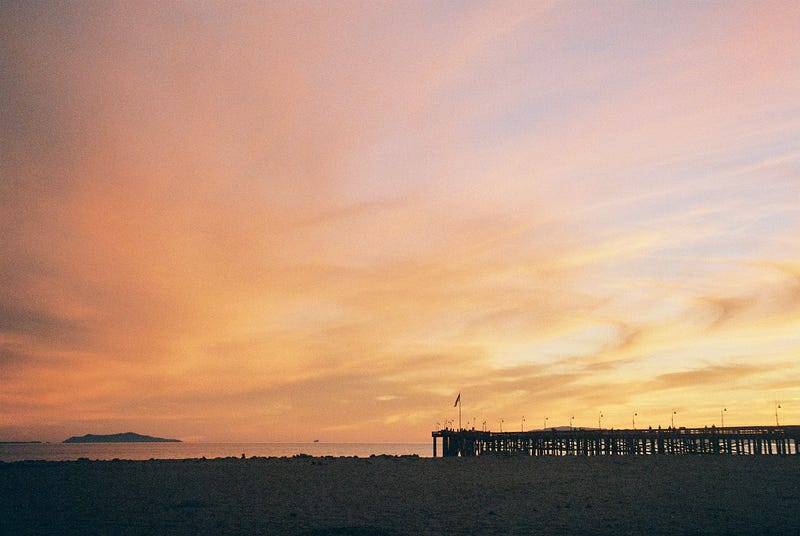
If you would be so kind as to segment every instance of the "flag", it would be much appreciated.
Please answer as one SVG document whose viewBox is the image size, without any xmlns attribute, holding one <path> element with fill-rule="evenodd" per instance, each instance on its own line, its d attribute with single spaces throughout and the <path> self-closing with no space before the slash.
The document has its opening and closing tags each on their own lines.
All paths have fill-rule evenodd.
<svg viewBox="0 0 800 536">
<path fill-rule="evenodd" d="M 458 405 L 460 401 L 460 392 L 455 400 L 454 407 L 458 406 Z"/>
</svg>

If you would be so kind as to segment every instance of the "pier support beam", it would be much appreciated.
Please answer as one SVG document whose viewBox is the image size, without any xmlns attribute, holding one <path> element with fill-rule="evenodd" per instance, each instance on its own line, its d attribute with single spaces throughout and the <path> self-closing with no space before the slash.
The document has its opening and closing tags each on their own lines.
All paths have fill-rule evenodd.
<svg viewBox="0 0 800 536">
<path fill-rule="evenodd" d="M 499 433 L 474 430 L 441 430 L 432 432 L 434 458 L 439 456 L 439 438 L 441 438 L 441 456 L 446 457 L 488 454 L 517 454 L 533 456 L 551 455 L 558 456 L 586 456 L 706 454 L 719 455 L 800 455 L 800 426 L 784 426 L 780 427 L 728 427 L 722 432 L 714 428 L 623 430 L 558 430 L 554 429 Z"/>
</svg>

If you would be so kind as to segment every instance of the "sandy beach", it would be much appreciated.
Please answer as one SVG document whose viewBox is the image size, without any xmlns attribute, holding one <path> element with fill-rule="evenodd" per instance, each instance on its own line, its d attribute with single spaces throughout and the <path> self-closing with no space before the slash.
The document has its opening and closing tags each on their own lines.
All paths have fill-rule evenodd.
<svg viewBox="0 0 800 536">
<path fill-rule="evenodd" d="M 487 457 L 438 459 L 380 456 L 369 458 L 271 458 L 126 461 L 28 462 L 0 463 L 0 534 L 285 534 L 308 535 L 493 534 L 800 534 L 800 459 L 793 457 L 700 457 L 678 456 L 576 458 Z"/>
</svg>

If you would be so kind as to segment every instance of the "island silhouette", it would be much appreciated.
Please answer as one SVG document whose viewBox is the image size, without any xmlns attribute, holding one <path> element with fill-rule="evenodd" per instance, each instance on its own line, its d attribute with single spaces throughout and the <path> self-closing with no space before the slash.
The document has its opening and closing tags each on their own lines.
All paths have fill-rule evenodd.
<svg viewBox="0 0 800 536">
<path fill-rule="evenodd" d="M 129 432 L 115 434 L 103 435 L 87 434 L 83 436 L 73 436 L 63 441 L 63 443 L 99 443 L 122 442 L 182 442 L 178 439 L 171 439 L 155 437 Z"/>
</svg>

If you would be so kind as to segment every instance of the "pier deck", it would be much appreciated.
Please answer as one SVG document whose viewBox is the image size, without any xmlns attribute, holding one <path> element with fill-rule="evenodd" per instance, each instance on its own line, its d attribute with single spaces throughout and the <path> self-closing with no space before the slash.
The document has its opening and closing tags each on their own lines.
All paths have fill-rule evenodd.
<svg viewBox="0 0 800 536">
<path fill-rule="evenodd" d="M 442 456 L 472 456 L 488 454 L 518 454 L 534 456 L 582 456 L 680 454 L 727 455 L 800 455 L 800 426 L 749 426 L 751 427 L 638 429 L 562 429 L 558 428 L 520 432 L 495 432 L 464 429 L 460 430 L 444 429 L 432 432 L 434 458 L 440 452 Z"/>
</svg>

